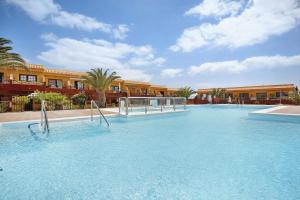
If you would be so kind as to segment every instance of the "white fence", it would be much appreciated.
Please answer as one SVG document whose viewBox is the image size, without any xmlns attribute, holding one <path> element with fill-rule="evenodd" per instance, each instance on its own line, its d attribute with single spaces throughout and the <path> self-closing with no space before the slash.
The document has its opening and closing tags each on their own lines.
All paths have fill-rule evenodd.
<svg viewBox="0 0 300 200">
<path fill-rule="evenodd" d="M 160 113 L 165 112 L 184 111 L 186 108 L 186 98 L 182 97 L 121 97 L 119 100 L 119 113 L 125 115 L 136 115 L 143 114 Z"/>
</svg>

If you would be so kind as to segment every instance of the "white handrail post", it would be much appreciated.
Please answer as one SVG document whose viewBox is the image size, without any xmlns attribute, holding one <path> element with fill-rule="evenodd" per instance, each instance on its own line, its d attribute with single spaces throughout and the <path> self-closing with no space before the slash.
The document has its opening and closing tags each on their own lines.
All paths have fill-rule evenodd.
<svg viewBox="0 0 300 200">
<path fill-rule="evenodd" d="M 121 98 L 118 99 L 119 109 L 119 115 L 121 112 Z"/>
<path fill-rule="evenodd" d="M 131 105 L 131 100 L 129 98 L 128 101 L 130 106 L 131 112 L 133 111 L 132 104 Z"/>
<path fill-rule="evenodd" d="M 44 104 L 44 100 L 42 100 L 41 103 L 41 118 L 40 125 L 42 128 L 43 122 L 43 110 Z"/>
<path fill-rule="evenodd" d="M 128 115 L 128 97 L 126 97 L 126 115 Z"/>
<path fill-rule="evenodd" d="M 44 111 L 44 114 L 46 126 L 45 127 L 47 131 L 47 134 L 49 134 L 49 123 L 46 109 L 46 102 L 44 102 L 44 109 L 43 107 Z"/>
<path fill-rule="evenodd" d="M 144 99 L 145 107 L 145 114 L 147 114 L 147 101 L 148 103 L 147 99 Z"/>
<path fill-rule="evenodd" d="M 173 108 L 174 112 L 176 109 L 175 102 L 175 98 L 173 98 Z"/>
<path fill-rule="evenodd" d="M 282 102 L 282 91 L 280 89 L 280 105 Z"/>
<path fill-rule="evenodd" d="M 98 109 L 100 113 L 99 117 L 100 121 L 100 126 L 102 123 L 102 121 L 101 112 L 98 105 L 96 104 L 98 103 L 94 103 L 97 105 L 97 109 Z"/>
<path fill-rule="evenodd" d="M 91 121 L 93 121 L 93 100 L 91 100 Z"/>
<path fill-rule="evenodd" d="M 107 120 L 101 111 L 99 107 L 95 102 L 93 99 L 91 102 L 91 121 L 93 118 L 93 105 L 94 103 L 96 107 L 100 115 L 99 114 L 100 124 L 102 123 L 102 117 L 104 119 L 108 127 L 109 127 L 109 124 Z"/>
</svg>

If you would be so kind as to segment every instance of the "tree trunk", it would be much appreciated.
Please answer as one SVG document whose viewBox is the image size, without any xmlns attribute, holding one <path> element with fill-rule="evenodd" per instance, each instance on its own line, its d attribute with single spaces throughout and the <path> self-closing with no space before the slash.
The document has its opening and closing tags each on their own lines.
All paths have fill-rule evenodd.
<svg viewBox="0 0 300 200">
<path fill-rule="evenodd" d="M 99 106 L 101 107 L 105 107 L 106 105 L 106 98 L 105 91 L 97 91 L 98 95 Z"/>
</svg>

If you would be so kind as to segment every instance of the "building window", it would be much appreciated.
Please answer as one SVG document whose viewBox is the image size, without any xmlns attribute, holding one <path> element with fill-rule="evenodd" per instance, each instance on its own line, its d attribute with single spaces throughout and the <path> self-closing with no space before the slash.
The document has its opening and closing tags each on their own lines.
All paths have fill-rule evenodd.
<svg viewBox="0 0 300 200">
<path fill-rule="evenodd" d="M 284 97 L 288 97 L 288 93 L 286 92 L 281 92 L 281 94 L 280 96 L 280 92 L 276 92 L 276 98 Z"/>
<path fill-rule="evenodd" d="M 256 99 L 259 100 L 266 100 L 267 98 L 267 93 L 256 93 Z"/>
<path fill-rule="evenodd" d="M 27 76 L 25 75 L 20 75 L 19 80 L 22 81 L 27 81 Z"/>
<path fill-rule="evenodd" d="M 37 76 L 35 75 L 28 75 L 20 74 L 19 77 L 20 82 L 21 81 L 36 82 L 37 80 Z"/>
<path fill-rule="evenodd" d="M 83 83 L 79 81 L 75 81 L 74 84 L 75 88 L 78 89 L 84 89 L 84 84 Z"/>
<path fill-rule="evenodd" d="M 249 100 L 249 94 L 247 93 L 240 93 L 239 97 L 240 95 L 240 100 Z"/>
<path fill-rule="evenodd" d="M 36 76 L 32 75 L 28 75 L 27 77 L 27 81 L 32 82 L 36 82 Z"/>
<path fill-rule="evenodd" d="M 276 92 L 276 97 L 279 98 L 281 97 L 280 92 Z"/>
<path fill-rule="evenodd" d="M 62 85 L 62 80 L 54 79 L 49 79 L 48 82 L 48 86 L 52 88 L 62 88 L 63 84 Z"/>
<path fill-rule="evenodd" d="M 111 86 L 111 90 L 115 92 L 118 92 L 119 91 L 119 87 L 117 86 Z"/>
</svg>

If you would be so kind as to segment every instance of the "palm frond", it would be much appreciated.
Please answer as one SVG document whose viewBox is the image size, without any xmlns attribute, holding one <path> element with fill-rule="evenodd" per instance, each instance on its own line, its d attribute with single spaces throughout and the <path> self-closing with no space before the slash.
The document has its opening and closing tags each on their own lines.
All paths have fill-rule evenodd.
<svg viewBox="0 0 300 200">
<path fill-rule="evenodd" d="M 28 70 L 28 68 L 25 61 L 19 54 L 10 52 L 8 51 L 12 50 L 12 47 L 10 46 L 6 46 L 11 43 L 13 43 L 10 40 L 0 37 L 0 67 L 4 67 L 19 68 L 19 67 Z"/>
<path fill-rule="evenodd" d="M 90 70 L 92 71 L 87 72 L 87 75 L 82 77 L 84 80 L 84 82 L 90 85 L 95 89 L 100 91 L 104 91 L 108 89 L 109 85 L 115 80 L 121 77 L 119 76 L 117 76 L 115 71 L 110 74 L 109 73 L 108 75 L 109 71 L 108 69 L 104 70 L 101 68 L 94 68 Z"/>
<path fill-rule="evenodd" d="M 4 38 L 0 37 L 0 46 L 7 45 L 5 44 L 10 44 L 13 42 L 11 40 Z"/>
</svg>

